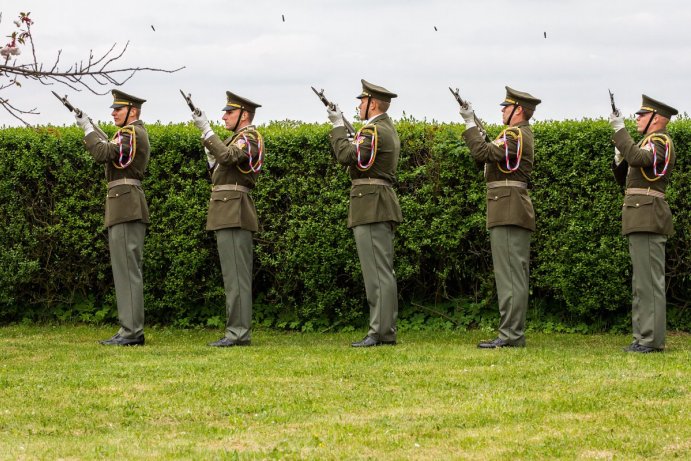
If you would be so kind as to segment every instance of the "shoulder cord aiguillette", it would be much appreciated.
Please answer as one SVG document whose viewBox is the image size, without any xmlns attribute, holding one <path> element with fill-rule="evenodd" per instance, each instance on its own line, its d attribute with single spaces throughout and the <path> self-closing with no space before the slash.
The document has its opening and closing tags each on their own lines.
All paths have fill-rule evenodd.
<svg viewBox="0 0 691 461">
<path fill-rule="evenodd" d="M 118 169 L 123 169 L 128 167 L 134 160 L 136 153 L 136 137 L 135 130 L 133 125 L 128 125 L 119 129 L 112 138 L 119 148 L 119 158 L 112 162 L 114 167 Z M 130 139 L 129 147 L 129 151 L 126 155 L 123 151 L 123 134 L 129 135 Z"/>
<path fill-rule="evenodd" d="M 258 154 L 257 152 L 256 162 L 252 154 L 252 149 L 250 141 L 244 133 L 240 135 L 244 141 L 247 148 L 247 154 L 249 158 L 249 170 L 243 170 L 239 165 L 237 166 L 238 170 L 245 174 L 249 174 L 250 172 L 257 173 L 260 171 L 263 164 L 264 155 L 263 154 L 264 143 L 263 142 L 263 138 L 259 132 L 256 132 L 257 148 Z M 249 137 L 252 137 L 251 133 Z"/>
<path fill-rule="evenodd" d="M 502 131 L 496 139 L 497 140 L 501 139 L 503 141 L 505 152 L 505 157 L 506 169 L 505 171 L 497 161 L 497 166 L 500 171 L 504 173 L 513 173 L 519 168 L 522 156 L 523 141 L 522 138 L 522 131 L 516 127 L 508 127 Z M 507 137 L 514 139 L 517 143 L 516 154 L 516 162 L 513 168 L 510 164 L 509 145 Z"/>
<path fill-rule="evenodd" d="M 368 171 L 374 163 L 376 156 L 378 145 L 377 125 L 369 125 L 361 128 L 357 133 L 354 141 L 356 149 L 357 159 L 357 167 L 359 171 Z M 369 161 L 365 164 L 363 164 L 360 146 L 365 140 L 365 135 L 371 135 L 370 152 L 370 156 Z"/>
<path fill-rule="evenodd" d="M 653 173 L 655 177 L 653 178 L 648 177 L 645 172 L 643 167 L 640 168 L 643 175 L 648 182 L 657 181 L 666 174 L 670 159 L 670 142 L 667 136 L 659 134 L 650 134 L 642 141 L 641 145 L 647 144 L 653 155 L 653 166 L 652 164 Z M 654 141 L 660 141 L 664 142 L 665 148 L 664 167 L 660 173 L 657 172 L 657 149 Z"/>
</svg>

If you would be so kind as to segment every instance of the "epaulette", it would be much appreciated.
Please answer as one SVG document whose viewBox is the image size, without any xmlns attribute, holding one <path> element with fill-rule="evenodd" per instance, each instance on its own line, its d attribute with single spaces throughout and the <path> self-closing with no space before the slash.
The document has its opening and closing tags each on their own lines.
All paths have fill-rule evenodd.
<svg viewBox="0 0 691 461">
<path fill-rule="evenodd" d="M 647 135 L 641 140 L 640 145 L 641 148 L 647 150 L 651 150 L 650 145 L 649 147 L 650 142 L 656 143 L 660 143 L 662 145 L 671 144 L 672 140 L 668 134 L 663 132 L 664 133 L 652 133 Z"/>
</svg>

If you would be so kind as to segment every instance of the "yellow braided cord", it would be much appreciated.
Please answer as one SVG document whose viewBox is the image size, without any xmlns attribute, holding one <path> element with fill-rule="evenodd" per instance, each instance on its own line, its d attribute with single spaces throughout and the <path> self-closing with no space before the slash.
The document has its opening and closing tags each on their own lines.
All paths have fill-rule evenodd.
<svg viewBox="0 0 691 461">
<path fill-rule="evenodd" d="M 523 140 L 522 131 L 517 127 L 506 127 L 497 137 L 494 141 L 502 139 L 506 136 L 506 138 L 513 138 L 511 139 L 517 140 L 517 146 L 518 148 L 516 153 L 517 159 L 517 163 L 516 168 L 517 170 L 520 163 L 523 146 Z M 501 166 L 499 162 L 497 162 L 497 166 L 500 171 L 506 174 L 512 174 L 515 170 L 511 171 L 504 170 Z M 508 139 L 507 139 L 506 144 L 505 149 L 508 149 Z M 508 156 L 508 150 L 507 152 L 507 158 Z M 508 158 L 506 160 L 508 163 Z"/>
<path fill-rule="evenodd" d="M 366 171 L 370 169 L 374 163 L 378 147 L 378 140 L 377 125 L 368 125 L 361 128 L 356 135 L 355 139 L 356 141 L 357 164 L 356 166 L 359 171 Z M 369 134 L 372 138 L 372 148 L 370 158 L 367 164 L 363 165 L 360 158 L 360 140 L 364 141 L 364 136 Z"/>
<path fill-rule="evenodd" d="M 246 142 L 247 149 L 246 153 L 248 154 L 250 168 L 247 170 L 243 170 L 240 165 L 236 165 L 237 169 L 244 174 L 248 174 L 259 171 L 263 162 L 263 151 L 264 143 L 262 135 L 258 132 L 248 132 L 249 133 L 240 134 L 232 141 L 235 142 L 239 137 L 244 135 L 246 138 L 244 139 L 250 138 L 257 141 L 258 156 L 257 154 L 258 162 L 258 167 L 254 169 L 252 164 L 251 147 L 249 141 Z M 254 134 L 256 133 L 256 137 Z"/>
<path fill-rule="evenodd" d="M 118 169 L 123 169 L 129 166 L 133 161 L 135 157 L 136 153 L 136 137 L 135 130 L 133 125 L 128 125 L 121 128 L 114 134 L 112 139 L 122 152 L 121 138 L 122 134 L 130 134 L 130 149 L 131 155 L 127 161 L 123 164 L 121 159 L 118 161 L 113 161 L 113 166 Z"/>
<path fill-rule="evenodd" d="M 642 141 L 640 145 L 643 146 L 650 142 L 654 144 L 655 141 L 661 141 L 668 149 L 669 145 L 669 141 L 668 137 L 664 134 L 654 133 L 649 135 Z M 662 178 L 665 175 L 663 174 L 654 178 L 649 178 L 645 172 L 643 167 L 639 167 L 642 174 L 647 181 L 652 182 L 656 181 Z"/>
</svg>

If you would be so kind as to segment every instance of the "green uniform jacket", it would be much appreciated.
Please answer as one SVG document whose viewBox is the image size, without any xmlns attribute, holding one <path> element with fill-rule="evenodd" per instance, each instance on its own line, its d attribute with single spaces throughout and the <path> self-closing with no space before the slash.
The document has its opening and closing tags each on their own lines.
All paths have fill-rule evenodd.
<svg viewBox="0 0 691 461">
<path fill-rule="evenodd" d="M 348 140 L 346 129 L 342 127 L 336 127 L 330 133 L 330 141 L 338 162 L 349 167 L 350 179 L 383 179 L 392 184 L 396 181 L 396 174 L 400 153 L 400 141 L 392 121 L 388 115 L 385 113 L 378 116 L 369 124 L 360 129 L 361 136 L 359 140 L 360 149 L 361 165 L 367 165 L 371 159 L 372 151 L 371 147 L 373 137 L 372 132 L 376 126 L 377 144 L 374 163 L 365 171 L 361 171 L 358 167 L 357 151 L 355 141 Z M 402 222 L 402 215 L 398 199 L 394 190 L 389 186 L 368 184 L 352 186 L 350 194 L 350 205 L 348 221 L 349 228 L 364 224 L 368 224 L 388 221 L 398 223 Z"/>
<path fill-rule="evenodd" d="M 477 161 L 485 164 L 485 178 L 487 183 L 508 180 L 529 184 L 534 160 L 534 139 L 532 131 L 528 122 L 524 120 L 515 126 L 522 132 L 522 154 L 519 167 L 515 171 L 507 173 L 506 156 L 505 146 L 503 140 L 499 139 L 489 143 L 484 140 L 483 136 L 477 127 L 471 127 L 462 134 L 473 158 Z M 535 216 L 533 206 L 527 189 L 515 187 L 498 187 L 487 190 L 487 229 L 497 226 L 515 225 L 531 231 L 535 231 Z M 510 167 L 515 167 L 517 160 L 517 141 L 507 135 Z"/>
<path fill-rule="evenodd" d="M 636 145 L 626 129 L 620 129 L 614 134 L 613 139 L 615 145 L 625 159 L 617 166 L 613 164 L 613 172 L 618 183 L 629 188 L 637 188 L 648 189 L 665 193 L 675 162 L 674 146 L 672 140 L 664 130 L 654 132 L 669 141 L 669 162 L 666 173 L 662 176 L 656 177 L 653 168 L 653 152 L 651 148 L 642 144 L 647 135 Z M 668 204 L 665 199 L 646 195 L 625 195 L 622 212 L 622 234 L 626 235 L 634 232 L 650 232 L 669 236 L 674 233 L 672 215 Z M 665 146 L 663 141 L 655 138 L 654 143 L 657 156 L 657 170 L 658 174 L 664 170 Z"/>
<path fill-rule="evenodd" d="M 105 164 L 105 175 L 108 182 L 123 179 L 130 179 L 143 180 L 145 171 L 149 161 L 150 149 L 148 134 L 142 121 L 137 120 L 131 124 L 118 130 L 120 142 L 117 134 L 111 141 L 101 138 L 96 132 L 92 132 L 83 139 L 86 148 L 97 162 Z M 149 224 L 149 210 L 142 187 L 133 185 L 124 184 L 108 188 L 105 210 L 105 227 L 109 227 L 120 223 L 136 221 Z M 129 131 L 134 128 L 136 147 L 134 154 L 134 159 L 127 165 L 132 140 Z"/>
<path fill-rule="evenodd" d="M 255 187 L 256 179 L 259 173 L 251 171 L 249 162 L 251 154 L 254 163 L 258 161 L 259 147 L 259 134 L 253 124 L 240 129 L 237 133 L 223 141 L 215 134 L 203 141 L 204 145 L 216 159 L 216 163 L 212 170 L 212 180 L 213 186 L 224 185 L 237 185 L 246 187 L 251 190 Z M 228 228 L 240 228 L 254 232 L 258 231 L 258 219 L 255 205 L 250 195 L 244 192 L 231 190 L 232 191 L 212 191 L 208 211 L 206 229 L 210 231 Z"/>
</svg>

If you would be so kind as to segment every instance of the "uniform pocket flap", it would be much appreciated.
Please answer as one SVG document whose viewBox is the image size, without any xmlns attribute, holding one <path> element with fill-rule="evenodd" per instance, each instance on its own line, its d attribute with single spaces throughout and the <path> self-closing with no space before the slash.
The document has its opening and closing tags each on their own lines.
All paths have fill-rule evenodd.
<svg viewBox="0 0 691 461">
<path fill-rule="evenodd" d="M 127 185 L 118 185 L 120 186 L 116 186 L 109 189 L 107 195 L 108 198 L 117 198 L 122 196 L 131 192 L 131 186 Z"/>
<path fill-rule="evenodd" d="M 378 192 L 377 186 L 373 185 L 363 185 L 352 188 L 350 192 L 350 197 L 353 198 L 360 197 L 368 195 L 375 194 Z"/>
<path fill-rule="evenodd" d="M 505 187 L 501 188 L 497 188 L 491 189 L 487 191 L 487 196 L 488 200 L 498 200 L 502 198 L 507 197 L 511 195 L 511 191 L 509 187 Z"/>
<path fill-rule="evenodd" d="M 241 199 L 242 193 L 238 191 L 215 191 L 217 192 L 212 192 L 211 197 L 211 201 L 218 201 L 227 202 L 232 200 L 236 200 Z"/>
<path fill-rule="evenodd" d="M 654 196 L 638 195 L 627 195 L 624 200 L 624 206 L 626 207 L 637 208 L 643 206 L 647 206 L 651 205 L 654 201 Z"/>
</svg>

